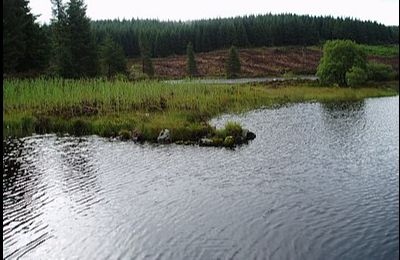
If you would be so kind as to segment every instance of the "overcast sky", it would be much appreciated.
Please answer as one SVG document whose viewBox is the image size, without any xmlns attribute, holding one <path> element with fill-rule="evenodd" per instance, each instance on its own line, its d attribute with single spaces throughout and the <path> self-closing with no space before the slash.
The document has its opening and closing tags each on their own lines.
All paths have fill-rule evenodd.
<svg viewBox="0 0 400 260">
<path fill-rule="evenodd" d="M 87 8 L 87 15 L 94 20 L 104 19 L 125 18 L 129 19 L 134 18 L 157 18 L 161 20 L 192 20 L 205 18 L 228 17 L 242 15 L 274 13 L 289 13 L 319 15 L 331 15 L 335 17 L 351 17 L 363 20 L 370 20 L 389 25 L 399 25 L 399 0 L 243 0 L 239 1 L 227 0 L 198 0 L 194 1 L 182 0 L 144 0 L 140 1 L 130 0 L 86 0 Z M 38 19 L 39 22 L 48 22 L 51 17 L 51 7 L 50 0 L 30 0 L 30 5 L 32 13 L 41 15 Z"/>
</svg>

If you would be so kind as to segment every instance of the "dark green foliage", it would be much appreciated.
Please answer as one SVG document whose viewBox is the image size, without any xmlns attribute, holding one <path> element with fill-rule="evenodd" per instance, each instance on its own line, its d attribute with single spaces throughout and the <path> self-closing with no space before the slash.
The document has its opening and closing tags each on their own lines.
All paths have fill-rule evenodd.
<svg viewBox="0 0 400 260">
<path fill-rule="evenodd" d="M 235 146 L 235 141 L 234 137 L 230 136 L 227 136 L 224 140 L 223 144 L 225 147 L 229 147 L 231 148 Z"/>
<path fill-rule="evenodd" d="M 368 79 L 370 80 L 377 81 L 382 81 L 391 80 L 395 78 L 396 76 L 394 71 L 391 66 L 383 64 L 377 63 L 368 63 L 367 66 Z"/>
<path fill-rule="evenodd" d="M 152 61 L 150 55 L 148 53 L 144 53 L 142 56 L 142 67 L 143 73 L 144 73 L 150 77 L 150 78 L 154 76 L 154 69 Z"/>
<path fill-rule="evenodd" d="M 140 50 L 142 61 L 142 72 L 149 76 L 150 78 L 154 76 L 154 69 L 153 64 L 151 59 L 152 53 L 151 48 L 152 50 L 151 38 L 149 38 L 149 36 L 145 34 L 141 34 L 139 38 L 139 42 Z"/>
<path fill-rule="evenodd" d="M 269 14 L 263 15 L 253 15 L 231 18 L 199 20 L 189 22 L 182 22 L 150 20 L 114 20 L 90 21 L 86 15 L 86 7 L 83 0 L 70 0 L 64 5 L 61 0 L 50 0 L 53 6 L 53 18 L 50 25 L 38 26 L 28 7 L 28 0 L 3 0 L 3 66 L 5 74 L 28 74 L 48 72 L 67 78 L 93 77 L 97 75 L 100 70 L 97 46 L 105 42 L 107 35 L 122 48 L 126 57 L 143 57 L 143 70 L 150 76 L 154 76 L 154 69 L 151 63 L 151 57 L 162 57 L 174 54 L 184 54 L 187 50 L 187 42 L 193 43 L 195 52 L 202 52 L 225 48 L 234 45 L 241 48 L 246 47 L 296 45 L 314 45 L 333 39 L 349 39 L 358 43 L 373 44 L 391 44 L 399 42 L 399 26 L 386 26 L 375 22 L 355 20 L 348 18 L 319 17 L 303 15 L 284 14 L 276 15 Z M 114 62 L 118 64 L 123 64 L 119 49 Z M 115 74 L 111 64 L 107 74 Z M 369 50 L 374 52 L 382 50 L 374 48 Z M 197 74 L 189 72 L 191 76 Z"/>
<path fill-rule="evenodd" d="M 131 132 L 125 129 L 121 129 L 123 130 L 119 131 L 118 136 L 120 136 L 121 140 L 128 140 L 132 138 L 132 136 Z"/>
<path fill-rule="evenodd" d="M 52 125 L 50 117 L 45 116 L 41 115 L 38 115 L 34 121 L 35 122 L 34 126 L 35 132 L 39 134 L 43 134 L 48 132 L 52 129 Z"/>
<path fill-rule="evenodd" d="M 72 124 L 72 131 L 71 131 L 74 135 L 79 136 L 90 134 L 91 130 L 90 128 L 90 124 L 84 120 L 80 119 L 76 119 Z"/>
<path fill-rule="evenodd" d="M 346 73 L 346 79 L 347 85 L 353 87 L 355 86 L 359 86 L 366 82 L 368 77 L 367 74 L 367 73 L 364 69 L 357 67 L 353 67 L 347 72 Z"/>
<path fill-rule="evenodd" d="M 193 47 L 192 43 L 190 41 L 187 46 L 187 72 L 190 77 L 194 77 L 194 76 L 198 75 L 197 67 L 194 54 Z"/>
<path fill-rule="evenodd" d="M 6 73 L 17 73 L 38 72 L 42 71 L 47 67 L 49 58 L 49 40 L 46 35 L 44 29 L 35 23 L 35 16 L 31 15 L 27 0 L 3 0 L 3 71 Z"/>
<path fill-rule="evenodd" d="M 321 83 L 326 84 L 337 84 L 340 86 L 347 86 L 346 77 L 346 73 L 349 72 L 352 67 L 357 67 L 365 70 L 367 61 L 365 52 L 356 44 L 352 41 L 348 40 L 336 40 L 332 41 L 327 41 L 324 45 L 323 52 L 323 56 L 318 67 L 317 71 L 317 75 Z"/>
<path fill-rule="evenodd" d="M 226 73 L 226 77 L 229 78 L 236 78 L 239 76 L 241 67 L 239 56 L 237 49 L 233 46 L 232 46 L 229 51 L 228 57 L 226 63 L 226 69 L 225 67 Z"/>
<path fill-rule="evenodd" d="M 123 51 L 121 47 L 113 41 L 111 37 L 107 36 L 105 39 L 103 44 L 101 48 L 101 62 L 103 71 L 105 75 L 109 78 L 118 74 L 119 73 L 125 74 L 127 72 L 126 65 L 127 62 Z"/>
<path fill-rule="evenodd" d="M 63 6 L 60 0 L 53 0 L 53 13 L 54 17 L 52 23 L 53 30 L 54 68 L 59 75 L 66 78 L 72 78 L 93 77 L 97 75 L 99 70 L 97 47 L 95 43 L 95 39 L 92 35 L 90 27 L 90 21 L 86 14 L 86 7 L 84 4 L 83 0 L 70 0 L 67 6 Z"/>
<path fill-rule="evenodd" d="M 226 48 L 232 45 L 239 47 L 249 47 L 295 45 L 316 45 L 327 40 L 340 39 L 349 39 L 361 43 L 370 44 L 399 43 L 398 26 L 390 27 L 374 22 L 357 20 L 348 18 L 319 17 L 303 15 L 283 14 L 277 15 L 268 14 L 264 15 L 253 15 L 231 18 L 199 20 L 188 23 L 171 21 L 145 20 L 104 20 L 92 22 L 92 28 L 96 34 L 96 38 L 99 44 L 106 35 L 110 32 L 113 39 L 119 43 L 128 57 L 135 57 L 140 55 L 140 44 L 141 38 L 146 37 L 149 43 L 151 57 L 162 57 L 174 54 L 182 54 L 186 52 L 187 42 L 193 42 L 195 52 L 202 52 Z"/>
</svg>

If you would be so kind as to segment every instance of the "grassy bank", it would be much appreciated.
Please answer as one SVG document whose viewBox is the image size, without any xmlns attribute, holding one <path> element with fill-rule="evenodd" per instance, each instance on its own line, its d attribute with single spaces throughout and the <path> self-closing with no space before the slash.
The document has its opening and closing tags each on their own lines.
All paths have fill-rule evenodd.
<svg viewBox="0 0 400 260">
<path fill-rule="evenodd" d="M 368 55 L 380 56 L 384 57 L 399 56 L 399 45 L 365 45 L 361 44 L 360 46 L 367 54 Z"/>
<path fill-rule="evenodd" d="M 219 134 L 207 122 L 213 117 L 223 113 L 235 113 L 263 107 L 270 107 L 292 102 L 319 101 L 323 102 L 343 100 L 357 100 L 369 97 L 376 97 L 396 95 L 398 93 L 392 88 L 376 86 L 356 89 L 313 86 L 307 83 L 284 85 L 247 84 L 241 85 L 207 85 L 189 82 L 174 85 L 153 81 L 134 82 L 91 80 L 65 80 L 57 79 L 51 80 L 38 79 L 34 80 L 3 80 L 3 136 L 25 136 L 34 133 L 69 133 L 78 135 L 95 134 L 106 137 L 118 135 L 122 131 L 135 131 L 142 134 L 145 140 L 156 141 L 159 131 L 165 128 L 170 129 L 172 141 L 185 140 L 197 140 L 203 136 Z M 398 82 L 394 82 L 391 86 L 398 86 Z"/>
</svg>

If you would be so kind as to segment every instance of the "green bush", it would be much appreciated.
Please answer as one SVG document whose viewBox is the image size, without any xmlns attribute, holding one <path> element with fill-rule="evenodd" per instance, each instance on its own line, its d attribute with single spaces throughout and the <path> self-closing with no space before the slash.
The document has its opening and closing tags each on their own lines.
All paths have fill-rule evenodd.
<svg viewBox="0 0 400 260">
<path fill-rule="evenodd" d="M 224 141 L 223 144 L 226 147 L 234 147 L 235 143 L 235 140 L 233 136 L 227 136 Z"/>
<path fill-rule="evenodd" d="M 129 130 L 123 129 L 119 131 L 118 135 L 120 136 L 121 140 L 127 140 L 131 139 L 131 132 Z"/>
<path fill-rule="evenodd" d="M 396 75 L 395 71 L 393 70 L 391 66 L 385 64 L 377 63 L 368 63 L 367 66 L 368 79 L 370 80 L 377 81 L 383 81 L 395 79 Z"/>
<path fill-rule="evenodd" d="M 140 65 L 132 65 L 128 72 L 128 76 L 129 80 L 145 80 L 150 78 L 149 76 L 142 71 L 142 69 Z"/>
<path fill-rule="evenodd" d="M 359 86 L 367 81 L 368 75 L 367 77 L 367 73 L 364 69 L 357 67 L 352 67 L 346 74 L 346 82 L 348 86 Z"/>
<path fill-rule="evenodd" d="M 321 83 L 326 84 L 337 84 L 340 86 L 347 86 L 346 73 L 350 71 L 351 68 L 356 67 L 363 69 L 366 69 L 367 60 L 366 55 L 362 48 L 360 47 L 352 41 L 348 40 L 334 40 L 332 41 L 327 41 L 324 45 L 323 52 L 323 56 L 318 67 L 317 71 L 317 75 Z"/>
</svg>

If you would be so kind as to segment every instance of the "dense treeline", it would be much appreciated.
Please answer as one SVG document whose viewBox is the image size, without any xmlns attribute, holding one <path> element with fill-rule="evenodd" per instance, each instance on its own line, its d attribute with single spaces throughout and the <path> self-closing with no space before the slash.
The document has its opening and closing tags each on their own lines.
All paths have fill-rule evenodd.
<svg viewBox="0 0 400 260">
<path fill-rule="evenodd" d="M 126 61 L 121 54 L 130 57 L 143 57 L 143 72 L 151 76 L 155 72 L 151 62 L 151 57 L 162 57 L 173 54 L 185 54 L 188 43 L 193 43 L 193 52 L 202 52 L 234 46 L 239 47 L 275 46 L 292 45 L 314 45 L 332 39 L 351 39 L 358 43 L 374 44 L 399 43 L 399 26 L 389 27 L 375 22 L 327 17 L 302 16 L 289 14 L 274 15 L 270 14 L 264 15 L 213 19 L 184 22 L 149 20 L 111 20 L 91 21 L 86 15 L 86 6 L 83 0 L 70 0 L 64 4 L 62 0 L 52 0 L 53 17 L 49 25 L 40 26 L 35 22 L 36 17 L 30 13 L 27 0 L 3 0 L 3 61 L 4 75 L 45 73 L 49 75 L 57 75 L 67 78 L 93 77 L 102 73 L 110 76 L 117 73 L 125 73 Z"/>
<path fill-rule="evenodd" d="M 375 22 L 363 21 L 347 18 L 319 17 L 288 14 L 274 15 L 268 14 L 256 16 L 252 15 L 242 17 L 201 20 L 186 22 L 181 22 L 150 20 L 107 20 L 93 21 L 91 25 L 99 43 L 106 33 L 110 33 L 115 41 L 121 44 L 127 56 L 134 57 L 140 55 L 140 42 L 145 41 L 151 43 L 150 49 L 152 57 L 162 57 L 173 54 L 185 54 L 187 42 L 193 42 L 195 52 L 204 52 L 217 49 L 228 48 L 232 45 L 240 47 L 277 46 L 290 45 L 314 45 L 332 39 L 350 39 L 358 43 L 377 44 L 399 43 L 399 31 L 398 26 L 386 26 Z"/>
</svg>

